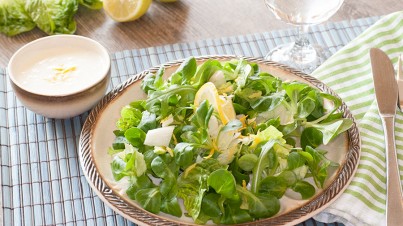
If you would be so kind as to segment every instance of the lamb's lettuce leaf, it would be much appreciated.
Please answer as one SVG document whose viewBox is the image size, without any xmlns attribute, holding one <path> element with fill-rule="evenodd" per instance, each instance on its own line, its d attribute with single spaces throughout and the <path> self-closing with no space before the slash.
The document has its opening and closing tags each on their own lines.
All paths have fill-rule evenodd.
<svg viewBox="0 0 403 226">
<path fill-rule="evenodd" d="M 212 187 L 216 192 L 216 193 L 220 194 L 226 198 L 231 199 L 238 199 L 239 197 L 236 191 L 236 184 L 234 176 L 230 172 L 225 169 L 218 169 L 210 174 L 207 181 L 208 185 Z"/>
<path fill-rule="evenodd" d="M 206 159 L 189 167 L 178 179 L 178 196 L 184 200 L 184 206 L 188 213 L 194 220 L 197 219 L 200 213 L 203 197 L 209 186 L 207 182 L 209 174 L 219 169 L 225 168 L 221 165 L 217 162 L 219 161 L 213 158 L 209 158 L 211 159 Z"/>
</svg>

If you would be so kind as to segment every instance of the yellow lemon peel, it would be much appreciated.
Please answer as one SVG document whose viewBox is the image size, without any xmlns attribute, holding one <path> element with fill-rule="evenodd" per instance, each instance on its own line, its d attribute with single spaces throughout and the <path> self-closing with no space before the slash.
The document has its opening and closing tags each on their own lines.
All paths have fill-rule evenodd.
<svg viewBox="0 0 403 226">
<path fill-rule="evenodd" d="M 235 119 L 235 112 L 232 103 L 233 102 L 229 99 L 225 99 L 219 95 L 217 89 L 213 83 L 209 82 L 207 82 L 199 89 L 195 96 L 194 104 L 197 108 L 204 100 L 208 100 L 209 104 L 211 104 L 216 112 L 217 112 L 222 123 L 225 125 L 230 121 L 234 119 Z"/>
<path fill-rule="evenodd" d="M 152 2 L 152 0 L 103 0 L 103 7 L 105 12 L 114 20 L 118 22 L 123 22 L 132 21 L 137 19 L 144 15 L 147 11 Z"/>
</svg>

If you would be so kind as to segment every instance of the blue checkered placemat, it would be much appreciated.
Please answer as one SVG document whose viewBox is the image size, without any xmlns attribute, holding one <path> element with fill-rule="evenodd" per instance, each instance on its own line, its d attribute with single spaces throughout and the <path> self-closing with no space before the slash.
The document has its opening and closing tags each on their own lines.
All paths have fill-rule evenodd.
<svg viewBox="0 0 403 226">
<path fill-rule="evenodd" d="M 91 189 L 84 176 L 78 160 L 78 147 L 80 132 L 88 113 L 69 119 L 61 120 L 47 119 L 24 108 L 16 98 L 8 81 L 6 70 L 0 69 L 0 194 L 0 223 L 6 226 L 15 225 L 134 225 L 117 214 L 102 202 Z M 165 62 L 192 56 L 228 54 L 258 57 L 262 57 L 271 49 L 280 44 L 288 42 L 296 38 L 297 33 L 296 29 L 283 30 L 213 39 L 200 40 L 196 42 L 182 43 L 141 49 L 127 50 L 111 54 L 112 68 L 111 88 L 123 82 L 131 76 L 148 68 Z M 313 26 L 309 34 L 311 41 L 327 47 L 330 53 L 327 57 L 334 53 L 379 19 L 379 17 L 372 17 L 349 21 L 345 21 Z M 324 224 L 310 219 L 300 225 L 342 225 L 340 224 Z"/>
</svg>

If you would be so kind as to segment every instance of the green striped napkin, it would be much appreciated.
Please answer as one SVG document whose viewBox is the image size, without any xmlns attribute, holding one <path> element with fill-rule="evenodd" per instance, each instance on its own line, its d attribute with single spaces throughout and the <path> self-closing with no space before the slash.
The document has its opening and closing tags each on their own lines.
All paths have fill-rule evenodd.
<svg viewBox="0 0 403 226">
<path fill-rule="evenodd" d="M 337 92 L 347 104 L 357 120 L 362 138 L 362 153 L 357 172 L 350 185 L 340 197 L 326 209 L 313 218 L 316 220 L 328 223 L 337 221 L 349 225 L 385 225 L 386 178 L 384 134 L 375 99 L 372 74 L 369 55 L 369 49 L 373 47 L 379 48 L 386 52 L 396 66 L 399 55 L 403 53 L 403 11 L 385 16 L 329 59 L 312 74 L 321 80 Z M 403 114 L 398 111 L 395 127 L 396 142 L 401 178 L 403 178 Z"/>
</svg>

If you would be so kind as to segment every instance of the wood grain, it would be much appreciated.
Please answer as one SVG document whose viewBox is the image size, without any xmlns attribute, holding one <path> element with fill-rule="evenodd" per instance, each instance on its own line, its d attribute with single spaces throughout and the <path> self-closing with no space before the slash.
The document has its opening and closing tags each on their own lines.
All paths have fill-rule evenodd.
<svg viewBox="0 0 403 226">
<path fill-rule="evenodd" d="M 276 19 L 272 13 L 265 7 L 263 0 L 180 0 L 174 3 L 161 3 L 155 0 L 145 15 L 136 21 L 125 23 L 117 23 L 110 19 L 102 10 L 94 11 L 81 7 L 76 15 L 77 27 L 76 34 L 89 37 L 98 41 L 112 53 L 121 50 L 139 48 L 205 39 L 260 32 L 286 28 L 292 26 Z M 334 21 L 347 20 L 370 16 L 385 15 L 403 9 L 403 0 L 345 0 L 343 7 L 329 20 Z M 5 67 L 13 53 L 25 44 L 38 38 L 47 36 L 37 28 L 32 31 L 12 37 L 0 34 L 0 67 Z"/>
</svg>

